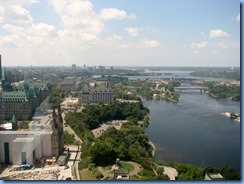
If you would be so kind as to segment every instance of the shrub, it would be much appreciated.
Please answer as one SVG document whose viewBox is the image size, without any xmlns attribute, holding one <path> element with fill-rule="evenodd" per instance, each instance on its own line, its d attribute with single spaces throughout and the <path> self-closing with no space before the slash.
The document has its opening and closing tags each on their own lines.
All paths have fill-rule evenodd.
<svg viewBox="0 0 244 184">
<path fill-rule="evenodd" d="M 94 169 L 92 168 L 95 168 L 95 163 L 92 163 L 88 165 L 88 168 L 90 171 Z"/>
<path fill-rule="evenodd" d="M 150 170 L 144 169 L 137 174 L 141 176 L 151 177 L 155 176 L 154 172 Z"/>
<path fill-rule="evenodd" d="M 103 174 L 95 168 L 93 168 L 92 171 L 95 177 L 99 180 L 103 178 Z"/>
<path fill-rule="evenodd" d="M 91 158 L 89 157 L 85 157 L 85 158 L 80 161 L 82 162 L 79 162 L 78 169 L 81 170 L 88 167 L 88 166 L 91 162 Z"/>
</svg>

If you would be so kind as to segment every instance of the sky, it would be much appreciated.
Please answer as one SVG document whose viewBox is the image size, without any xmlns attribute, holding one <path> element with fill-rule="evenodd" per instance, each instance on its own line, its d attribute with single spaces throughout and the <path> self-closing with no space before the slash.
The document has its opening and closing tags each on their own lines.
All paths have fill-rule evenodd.
<svg viewBox="0 0 244 184">
<path fill-rule="evenodd" d="M 236 66 L 240 66 L 240 1 L 236 0 L 118 0 L 0 0 L 0 53 L 2 56 L 2 65 L 7 66 L 70 66 L 73 64 L 80 66 L 96 66 L 100 65 L 107 66 L 209 66 L 220 67 L 225 66 L 229 67 Z"/>
</svg>

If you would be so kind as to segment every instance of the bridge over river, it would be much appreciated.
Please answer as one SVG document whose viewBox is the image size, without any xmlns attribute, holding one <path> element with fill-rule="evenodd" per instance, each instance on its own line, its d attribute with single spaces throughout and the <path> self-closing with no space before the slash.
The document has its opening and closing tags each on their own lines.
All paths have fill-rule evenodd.
<svg viewBox="0 0 244 184">
<path fill-rule="evenodd" d="M 176 87 L 173 89 L 178 90 L 181 92 L 183 90 L 200 90 L 201 93 L 204 89 L 205 92 L 207 89 L 207 87 L 197 86 L 192 86 L 188 85 L 190 86 L 182 86 Z"/>
</svg>

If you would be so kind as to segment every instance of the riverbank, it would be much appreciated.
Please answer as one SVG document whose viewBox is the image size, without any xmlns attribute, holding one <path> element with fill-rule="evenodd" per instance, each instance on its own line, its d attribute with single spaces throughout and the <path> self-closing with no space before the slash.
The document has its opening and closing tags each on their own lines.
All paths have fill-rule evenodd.
<svg viewBox="0 0 244 184">
<path fill-rule="evenodd" d="M 152 152 L 152 156 L 154 156 L 156 152 L 156 147 L 153 142 L 149 140 L 149 143 L 152 147 L 153 148 Z"/>
</svg>

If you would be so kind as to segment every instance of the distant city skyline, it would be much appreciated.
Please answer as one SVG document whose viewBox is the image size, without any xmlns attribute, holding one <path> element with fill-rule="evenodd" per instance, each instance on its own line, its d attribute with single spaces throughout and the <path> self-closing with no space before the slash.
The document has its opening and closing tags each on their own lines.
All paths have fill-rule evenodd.
<svg viewBox="0 0 244 184">
<path fill-rule="evenodd" d="M 2 66 L 70 66 L 74 64 L 81 67 L 85 64 L 87 66 L 170 66 L 217 67 L 240 67 L 240 1 L 235 0 L 162 0 L 153 2 L 148 0 L 70 0 L 9 0 L 0 2 L 0 54 L 2 57 Z"/>
</svg>

